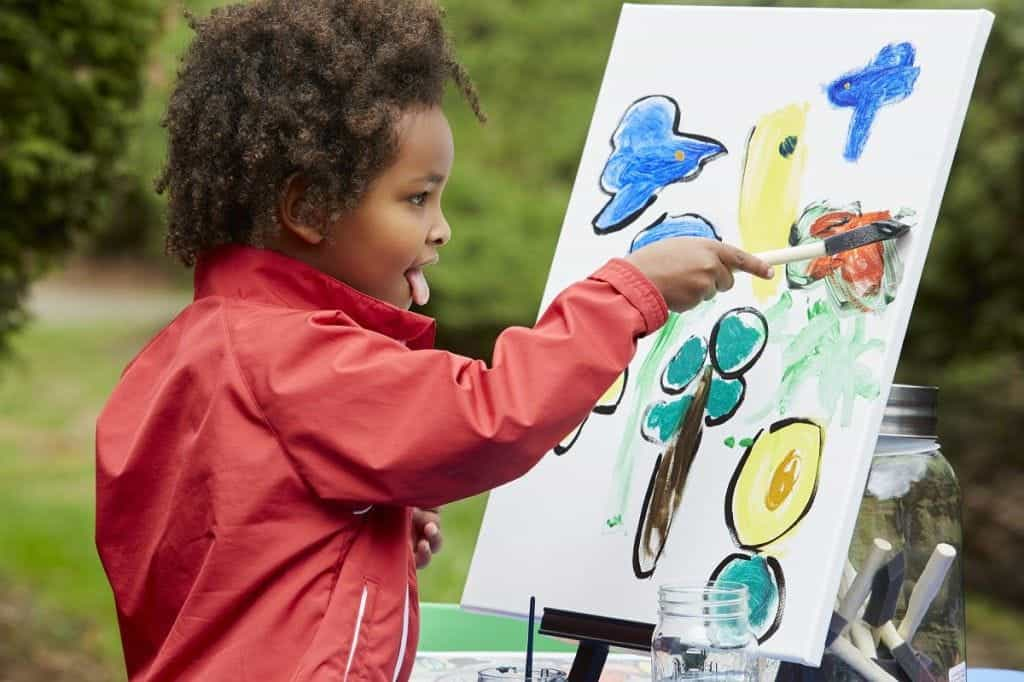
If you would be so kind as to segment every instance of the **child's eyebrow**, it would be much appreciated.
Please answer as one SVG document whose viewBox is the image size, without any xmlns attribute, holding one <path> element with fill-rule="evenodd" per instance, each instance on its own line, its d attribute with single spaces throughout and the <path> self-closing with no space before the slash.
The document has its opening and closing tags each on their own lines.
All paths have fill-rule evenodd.
<svg viewBox="0 0 1024 682">
<path fill-rule="evenodd" d="M 437 184 L 442 182 L 445 178 L 445 176 L 440 174 L 434 173 L 429 173 L 429 174 L 416 178 L 413 182 L 425 182 Z"/>
</svg>

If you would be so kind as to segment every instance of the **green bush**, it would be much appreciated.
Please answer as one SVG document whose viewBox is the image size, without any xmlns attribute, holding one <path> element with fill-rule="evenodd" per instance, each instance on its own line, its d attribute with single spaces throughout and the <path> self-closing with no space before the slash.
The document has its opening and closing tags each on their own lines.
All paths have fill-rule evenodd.
<svg viewBox="0 0 1024 682">
<path fill-rule="evenodd" d="M 117 164 L 131 110 L 141 95 L 139 72 L 151 40 L 158 30 L 160 13 L 157 0 L 56 0 L 42 1 L 5 2 L 0 9 L 0 342 L 26 319 L 22 304 L 28 281 L 69 250 L 77 236 L 104 226 L 115 210 L 118 196 L 125 196 L 124 185 L 138 182 L 119 175 Z"/>
</svg>

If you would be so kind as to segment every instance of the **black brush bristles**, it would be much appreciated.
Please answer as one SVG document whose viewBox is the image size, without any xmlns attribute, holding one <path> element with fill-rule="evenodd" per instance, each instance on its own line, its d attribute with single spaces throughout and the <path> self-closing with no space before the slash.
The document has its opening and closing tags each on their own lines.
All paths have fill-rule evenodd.
<svg viewBox="0 0 1024 682">
<path fill-rule="evenodd" d="M 825 242 L 826 255 L 832 255 L 877 242 L 900 237 L 910 229 L 910 225 L 894 220 L 882 220 L 827 238 Z"/>
</svg>

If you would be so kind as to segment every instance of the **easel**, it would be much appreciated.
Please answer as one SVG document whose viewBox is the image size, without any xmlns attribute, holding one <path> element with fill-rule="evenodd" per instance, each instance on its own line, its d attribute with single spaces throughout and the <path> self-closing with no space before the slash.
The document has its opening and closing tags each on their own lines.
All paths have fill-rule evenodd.
<svg viewBox="0 0 1024 682">
<path fill-rule="evenodd" d="M 579 644 L 568 677 L 568 682 L 598 682 L 609 651 L 609 647 L 614 646 L 649 653 L 654 629 L 653 625 L 649 624 L 549 608 L 545 607 L 538 632 L 550 636 L 578 640 Z"/>
</svg>

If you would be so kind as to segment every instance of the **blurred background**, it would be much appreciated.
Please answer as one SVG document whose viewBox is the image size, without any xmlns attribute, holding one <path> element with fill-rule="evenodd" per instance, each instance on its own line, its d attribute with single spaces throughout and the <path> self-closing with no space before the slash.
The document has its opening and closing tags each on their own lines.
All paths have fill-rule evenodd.
<svg viewBox="0 0 1024 682">
<path fill-rule="evenodd" d="M 163 200 L 151 189 L 166 149 L 161 119 L 179 58 L 191 37 L 182 11 L 204 14 L 222 3 L 211 0 L 6 0 L 0 4 L 0 398 L 0 680 L 124 680 L 113 602 L 93 544 L 93 430 L 96 417 L 125 363 L 190 299 L 191 274 L 163 255 Z M 754 2 L 729 4 L 921 7 L 986 7 L 996 13 L 903 352 L 897 382 L 940 386 L 940 437 L 964 488 L 969 658 L 971 666 L 1024 667 L 1024 456 L 1014 429 L 1024 426 L 1024 267 L 1024 5 L 1019 0 L 932 2 Z M 434 293 L 428 313 L 441 318 L 440 346 L 487 359 L 496 334 L 507 325 L 533 323 L 621 5 L 614 0 L 447 0 L 449 23 L 461 59 L 475 78 L 491 122 L 481 127 L 455 95 L 447 106 L 456 137 L 458 162 L 445 199 L 456 237 L 446 251 L 446 266 L 432 275 Z M 445 549 L 421 576 L 424 601 L 459 601 L 485 500 L 480 496 L 444 509 Z"/>
</svg>

